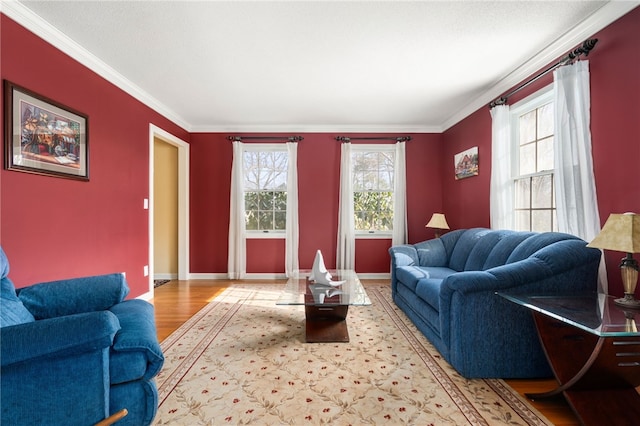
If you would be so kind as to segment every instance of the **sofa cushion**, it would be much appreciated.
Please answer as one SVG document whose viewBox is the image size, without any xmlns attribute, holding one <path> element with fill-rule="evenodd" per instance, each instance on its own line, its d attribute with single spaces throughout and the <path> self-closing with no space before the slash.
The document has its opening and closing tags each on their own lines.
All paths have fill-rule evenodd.
<svg viewBox="0 0 640 426">
<path fill-rule="evenodd" d="M 397 267 L 396 273 L 397 279 L 407 287 L 413 291 L 416 291 L 416 286 L 419 281 L 423 279 L 429 279 L 429 278 L 441 280 L 454 273 L 457 272 L 447 267 L 430 267 L 408 266 Z"/>
<path fill-rule="evenodd" d="M 46 282 L 19 289 L 17 293 L 20 299 L 36 319 L 43 319 L 88 312 L 106 310 L 122 301 L 130 290 L 122 273 L 114 273 L 101 275 Z"/>
<path fill-rule="evenodd" d="M 35 320 L 33 316 L 26 308 L 16 294 L 15 287 L 12 282 L 8 277 L 9 271 L 9 262 L 2 248 L 0 246 L 0 327 L 15 325 L 31 322 Z"/>
<path fill-rule="evenodd" d="M 475 228 L 467 230 L 461 234 L 456 243 L 452 253 L 449 259 L 449 268 L 459 272 L 464 271 L 468 259 L 470 254 L 476 245 L 484 236 L 492 231 L 488 229 L 480 228 Z"/>
<path fill-rule="evenodd" d="M 16 294 L 13 284 L 9 278 L 5 277 L 1 279 L 0 302 L 0 327 L 4 327 L 8 326 L 21 324 L 35 321 L 34 317 L 26 308 Z"/>
<path fill-rule="evenodd" d="M 527 258 L 539 250 L 559 241 L 568 240 L 579 240 L 578 238 L 572 235 L 568 234 L 553 232 L 546 232 L 548 233 L 533 234 L 521 244 L 516 247 L 507 259 L 506 263 L 513 263 Z"/>
<path fill-rule="evenodd" d="M 486 270 L 506 264 L 509 257 L 517 246 L 534 234 L 533 232 L 511 232 L 503 234 L 502 238 L 495 244 L 481 269 Z"/>
<path fill-rule="evenodd" d="M 448 263 L 448 258 L 445 246 L 442 239 L 439 238 L 415 244 L 414 246 L 418 257 L 418 266 L 427 266 L 446 267 Z"/>
<path fill-rule="evenodd" d="M 430 278 L 432 279 L 421 279 L 417 284 L 415 291 L 416 295 L 426 302 L 434 309 L 439 312 L 440 308 L 439 303 L 439 299 L 441 286 L 443 279 Z"/>
</svg>

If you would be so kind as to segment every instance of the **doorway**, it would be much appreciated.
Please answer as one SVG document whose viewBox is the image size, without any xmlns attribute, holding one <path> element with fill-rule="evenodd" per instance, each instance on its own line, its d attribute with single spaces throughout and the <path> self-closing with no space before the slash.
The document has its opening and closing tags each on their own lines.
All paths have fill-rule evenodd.
<svg viewBox="0 0 640 426">
<path fill-rule="evenodd" d="M 149 293 L 153 295 L 155 277 L 167 277 L 171 279 L 188 280 L 189 271 L 189 144 L 156 126 L 150 124 L 150 131 L 149 198 L 148 202 L 149 214 Z M 162 221 L 173 229 L 168 232 L 163 232 L 161 236 L 156 234 L 156 220 Z M 162 264 L 158 275 L 156 271 L 156 243 L 162 244 L 159 260 L 168 264 Z M 157 160 L 170 163 L 175 161 L 175 165 L 169 165 L 163 170 L 157 170 Z M 167 211 L 160 212 L 156 206 L 156 200 L 163 200 L 161 206 L 170 206 Z M 160 183 L 161 187 L 157 189 L 156 176 L 161 176 Z M 170 243 L 170 247 L 164 246 Z"/>
</svg>

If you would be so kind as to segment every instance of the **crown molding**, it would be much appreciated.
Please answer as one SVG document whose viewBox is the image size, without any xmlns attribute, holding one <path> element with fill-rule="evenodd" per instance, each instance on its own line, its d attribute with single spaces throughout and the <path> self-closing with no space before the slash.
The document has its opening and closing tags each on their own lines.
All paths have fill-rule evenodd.
<svg viewBox="0 0 640 426">
<path fill-rule="evenodd" d="M 500 80 L 489 89 L 443 123 L 442 128 L 443 132 L 500 96 L 541 69 L 580 44 L 585 40 L 637 7 L 640 1 L 611 1 L 605 4 L 590 16 L 569 30 L 546 48 L 516 69 Z"/>
<path fill-rule="evenodd" d="M 443 129 L 439 126 L 425 126 L 385 124 L 375 125 L 368 124 L 356 125 L 332 124 L 306 125 L 300 125 L 283 124 L 279 125 L 244 125 L 228 126 L 222 125 L 210 126 L 206 125 L 202 126 L 191 126 L 191 133 L 442 133 Z"/>
<path fill-rule="evenodd" d="M 94 72 L 174 123 L 189 131 L 190 124 L 172 110 L 135 84 L 66 35 L 50 24 L 18 1 L 12 0 L 0 0 L 0 12 L 4 14 L 22 26 Z"/>
</svg>

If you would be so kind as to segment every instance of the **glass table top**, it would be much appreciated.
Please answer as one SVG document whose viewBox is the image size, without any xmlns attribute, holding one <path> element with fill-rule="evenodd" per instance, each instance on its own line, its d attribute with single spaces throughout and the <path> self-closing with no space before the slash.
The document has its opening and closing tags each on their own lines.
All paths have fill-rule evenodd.
<svg viewBox="0 0 640 426">
<path fill-rule="evenodd" d="M 331 281 L 345 281 L 341 284 L 337 285 L 324 285 L 312 283 L 308 280 L 311 270 L 300 270 L 294 272 L 294 275 L 288 280 L 284 289 L 276 303 L 278 305 L 353 305 L 362 306 L 371 305 L 371 302 L 355 272 L 351 270 L 329 270 L 332 276 Z"/>
<path fill-rule="evenodd" d="M 636 310 L 624 309 L 613 302 L 617 297 L 594 293 L 572 294 L 573 295 L 515 294 L 501 292 L 497 294 L 515 303 L 572 325 L 601 337 L 616 336 L 620 337 L 627 336 L 640 336 L 636 322 L 640 320 L 640 311 Z"/>
</svg>

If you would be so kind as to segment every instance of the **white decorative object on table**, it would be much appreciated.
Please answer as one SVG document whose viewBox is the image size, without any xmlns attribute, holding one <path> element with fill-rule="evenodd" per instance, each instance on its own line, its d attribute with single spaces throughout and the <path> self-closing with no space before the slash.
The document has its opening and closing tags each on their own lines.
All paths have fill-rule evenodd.
<svg viewBox="0 0 640 426">
<path fill-rule="evenodd" d="M 309 280 L 314 283 L 319 284 L 331 286 L 338 286 L 344 283 L 346 281 L 332 281 L 332 276 L 330 272 L 328 272 L 325 266 L 322 254 L 320 250 L 317 250 Z"/>
</svg>

